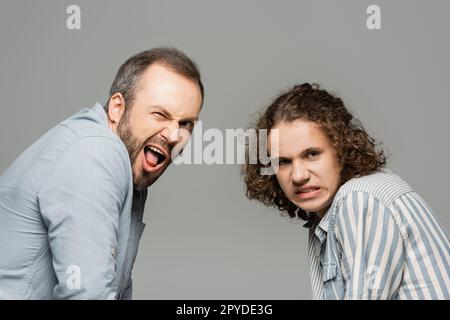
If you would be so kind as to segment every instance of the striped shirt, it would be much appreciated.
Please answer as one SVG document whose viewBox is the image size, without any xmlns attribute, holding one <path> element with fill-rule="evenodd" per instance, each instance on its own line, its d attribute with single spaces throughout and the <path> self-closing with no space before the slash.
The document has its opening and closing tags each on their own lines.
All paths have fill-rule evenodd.
<svg viewBox="0 0 450 320">
<path fill-rule="evenodd" d="M 323 218 L 309 230 L 309 251 L 310 271 L 313 299 L 450 299 L 450 242 L 429 206 L 399 177 L 387 169 L 371 175 L 352 179 L 339 188 L 332 204 Z"/>
</svg>

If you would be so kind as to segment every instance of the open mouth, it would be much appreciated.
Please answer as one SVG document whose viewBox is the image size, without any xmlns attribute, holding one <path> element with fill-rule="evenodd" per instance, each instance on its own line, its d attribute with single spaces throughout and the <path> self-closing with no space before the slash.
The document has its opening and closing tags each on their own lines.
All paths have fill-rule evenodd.
<svg viewBox="0 0 450 320">
<path fill-rule="evenodd" d="M 165 161 L 168 157 L 165 152 L 161 149 L 151 145 L 148 145 L 144 147 L 144 149 L 145 159 L 151 169 L 155 169 L 164 163 Z"/>
</svg>

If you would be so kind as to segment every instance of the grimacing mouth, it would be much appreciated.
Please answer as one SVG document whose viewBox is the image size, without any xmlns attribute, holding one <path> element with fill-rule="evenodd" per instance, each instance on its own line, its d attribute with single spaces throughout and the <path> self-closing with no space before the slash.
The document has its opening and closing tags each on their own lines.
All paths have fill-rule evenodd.
<svg viewBox="0 0 450 320">
<path fill-rule="evenodd" d="M 156 156 L 158 160 L 156 165 L 158 165 L 162 164 L 165 160 L 169 158 L 168 154 L 167 154 L 166 150 L 163 149 L 157 146 L 150 144 L 149 144 L 144 147 L 144 153 L 146 152 L 150 152 Z"/>
<path fill-rule="evenodd" d="M 303 187 L 296 190 L 295 193 L 296 194 L 306 193 L 318 190 L 321 188 L 317 186 L 306 186 L 308 187 Z"/>
</svg>

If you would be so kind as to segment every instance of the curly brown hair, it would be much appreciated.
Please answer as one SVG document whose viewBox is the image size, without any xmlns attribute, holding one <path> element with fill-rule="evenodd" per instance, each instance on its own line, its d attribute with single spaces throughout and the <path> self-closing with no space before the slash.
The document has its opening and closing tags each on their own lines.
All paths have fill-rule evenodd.
<svg viewBox="0 0 450 320">
<path fill-rule="evenodd" d="M 340 178 L 340 185 L 355 177 L 371 174 L 385 167 L 386 163 L 386 157 L 382 149 L 377 150 L 379 146 L 375 146 L 375 141 L 365 130 L 362 125 L 346 108 L 341 98 L 334 96 L 321 88 L 316 84 L 302 83 L 283 93 L 259 115 L 253 127 L 256 131 L 259 140 L 260 128 L 269 131 L 281 122 L 292 122 L 298 119 L 308 120 L 318 124 L 328 138 L 336 153 L 338 162 L 341 167 Z M 317 218 L 315 214 L 308 213 L 294 205 L 284 194 L 277 180 L 275 175 L 261 175 L 261 168 L 268 166 L 260 163 L 258 158 L 257 164 L 252 164 L 247 161 L 242 168 L 242 173 L 246 187 L 246 196 L 250 199 L 256 199 L 268 206 L 273 206 L 286 213 L 292 218 L 298 217 L 310 223 Z M 247 144 L 247 154 L 250 148 Z"/>
</svg>

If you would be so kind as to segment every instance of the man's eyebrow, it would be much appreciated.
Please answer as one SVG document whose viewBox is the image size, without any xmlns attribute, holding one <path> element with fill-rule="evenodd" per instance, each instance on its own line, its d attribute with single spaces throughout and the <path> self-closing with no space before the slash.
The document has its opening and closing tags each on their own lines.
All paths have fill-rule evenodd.
<svg viewBox="0 0 450 320">
<path fill-rule="evenodd" d="M 299 153 L 299 156 L 304 156 L 309 153 L 312 152 L 320 152 L 322 149 L 318 147 L 309 147 L 303 150 Z M 290 157 L 288 157 L 279 153 L 278 155 L 273 157 L 273 159 L 290 159 Z M 268 152 L 268 153 L 270 157 L 270 152 Z"/>
<path fill-rule="evenodd" d="M 172 116 L 163 106 L 159 105 L 151 105 L 153 106 L 149 106 L 148 109 L 157 110 L 157 111 L 162 113 L 168 117 L 168 118 L 172 119 Z M 194 117 L 189 117 L 179 120 L 182 121 L 191 121 L 193 122 L 198 121 L 198 117 L 196 116 L 192 116 Z"/>
<path fill-rule="evenodd" d="M 172 116 L 163 106 L 159 105 L 153 105 L 148 107 L 149 110 L 157 110 L 157 111 L 162 113 L 168 117 L 168 118 L 172 118 Z"/>
<path fill-rule="evenodd" d="M 198 121 L 198 117 L 187 117 L 189 118 L 185 118 L 179 121 L 190 121 L 194 122 Z"/>
</svg>

